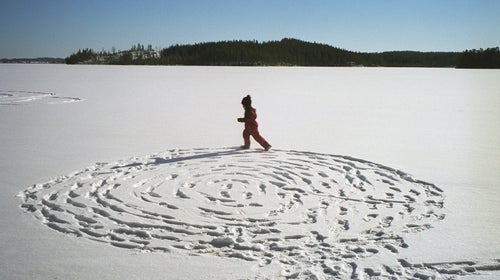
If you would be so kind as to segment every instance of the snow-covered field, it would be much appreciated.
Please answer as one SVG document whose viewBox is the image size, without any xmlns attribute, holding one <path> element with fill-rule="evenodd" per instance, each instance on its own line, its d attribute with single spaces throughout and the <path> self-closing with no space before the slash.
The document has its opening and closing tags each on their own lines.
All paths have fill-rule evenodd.
<svg viewBox="0 0 500 280">
<path fill-rule="evenodd" d="M 500 275 L 500 101 L 500 70 L 368 68 L 222 67 L 146 67 L 39 65 L 0 65 L 0 186 L 1 194 L 0 279 L 185 279 L 376 278 L 497 279 Z M 244 113 L 239 101 L 247 94 L 252 94 L 262 134 L 274 147 L 266 153 L 254 142 L 251 150 L 236 149 L 242 142 L 242 125 L 235 120 Z"/>
</svg>

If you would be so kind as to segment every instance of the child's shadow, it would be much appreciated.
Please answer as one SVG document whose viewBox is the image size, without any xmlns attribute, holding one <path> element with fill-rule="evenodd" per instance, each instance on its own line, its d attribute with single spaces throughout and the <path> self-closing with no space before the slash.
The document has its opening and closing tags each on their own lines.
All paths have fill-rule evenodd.
<svg viewBox="0 0 500 280">
<path fill-rule="evenodd" d="M 149 165 L 155 165 L 166 164 L 185 161 L 204 159 L 211 158 L 218 158 L 232 155 L 248 153 L 245 151 L 241 150 L 241 148 L 237 147 L 232 147 L 228 149 L 230 150 L 224 151 L 207 153 L 192 155 L 193 156 L 180 157 L 168 159 L 160 157 L 151 157 L 155 161 L 152 163 L 146 164 Z"/>
<path fill-rule="evenodd" d="M 227 156 L 242 154 L 246 154 L 255 152 L 259 152 L 259 150 L 243 150 L 239 147 L 230 147 L 226 149 L 228 150 L 222 151 L 205 153 L 197 154 L 189 156 L 172 158 L 157 157 L 153 157 L 149 158 L 154 161 L 146 163 L 140 162 L 134 162 L 126 165 L 120 166 L 115 166 L 110 169 L 127 168 L 141 166 L 159 165 L 163 164 L 167 164 L 185 161 L 205 159 L 209 159 L 210 158 L 215 159 Z"/>
</svg>

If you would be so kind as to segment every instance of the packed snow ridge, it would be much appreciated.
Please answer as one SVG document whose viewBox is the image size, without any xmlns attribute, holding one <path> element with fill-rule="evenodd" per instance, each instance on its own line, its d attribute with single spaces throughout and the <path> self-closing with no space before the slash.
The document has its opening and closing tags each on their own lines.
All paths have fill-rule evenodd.
<svg viewBox="0 0 500 280">
<path fill-rule="evenodd" d="M 272 264 L 280 264 L 282 276 L 288 278 L 361 278 L 365 277 L 418 278 L 424 279 L 438 275 L 467 275 L 483 270 L 500 270 L 500 262 L 496 260 L 490 263 L 462 262 L 413 264 L 399 257 L 399 252 L 409 246 L 402 236 L 432 229 L 435 223 L 445 218 L 443 190 L 433 184 L 419 180 L 402 171 L 375 163 L 350 157 L 297 151 L 273 150 L 269 152 L 231 148 L 173 150 L 149 156 L 110 163 L 98 163 L 84 170 L 43 183 L 34 185 L 21 193 L 22 207 L 51 229 L 64 234 L 89 239 L 125 249 L 158 252 L 185 253 L 197 255 L 207 254 L 256 262 L 260 268 Z"/>
</svg>

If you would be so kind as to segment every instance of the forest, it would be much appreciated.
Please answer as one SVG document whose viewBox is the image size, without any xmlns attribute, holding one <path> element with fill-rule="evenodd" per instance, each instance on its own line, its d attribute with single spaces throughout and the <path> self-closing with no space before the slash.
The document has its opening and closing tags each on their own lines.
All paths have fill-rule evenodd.
<svg viewBox="0 0 500 280">
<path fill-rule="evenodd" d="M 66 64 L 108 64 L 137 65 L 186 65 L 251 66 L 324 66 L 333 67 L 337 66 L 406 67 L 447 67 L 470 68 L 500 68 L 498 48 L 474 50 L 461 52 L 428 52 L 406 51 L 392 51 L 376 53 L 370 53 L 354 52 L 324 44 L 308 42 L 296 39 L 285 38 L 279 41 L 259 42 L 255 40 L 247 41 L 242 40 L 211 42 L 181 45 L 175 45 L 159 50 L 154 50 L 150 44 L 147 48 L 139 44 L 126 51 L 105 51 L 97 52 L 91 49 L 80 50 L 65 59 Z"/>
<path fill-rule="evenodd" d="M 0 63 L 5 63 L 24 64 L 60 64 L 65 63 L 65 59 L 61 58 L 44 57 L 40 57 L 38 58 L 21 58 L 5 59 L 7 58 L 0 59 Z"/>
<path fill-rule="evenodd" d="M 475 50 L 477 49 L 467 50 L 460 56 L 457 64 L 457 68 L 473 68 L 492 69 L 496 69 L 500 68 L 500 49 L 497 47 L 493 48 L 488 48 L 484 50 L 483 49 Z"/>
</svg>

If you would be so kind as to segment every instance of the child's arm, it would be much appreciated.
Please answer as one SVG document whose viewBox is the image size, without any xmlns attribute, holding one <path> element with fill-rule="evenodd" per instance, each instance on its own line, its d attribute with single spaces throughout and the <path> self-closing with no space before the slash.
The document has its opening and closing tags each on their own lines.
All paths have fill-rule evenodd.
<svg viewBox="0 0 500 280">
<path fill-rule="evenodd" d="M 256 119 L 256 117 L 253 111 L 251 110 L 246 110 L 243 118 L 237 118 L 238 122 L 250 122 Z"/>
</svg>

